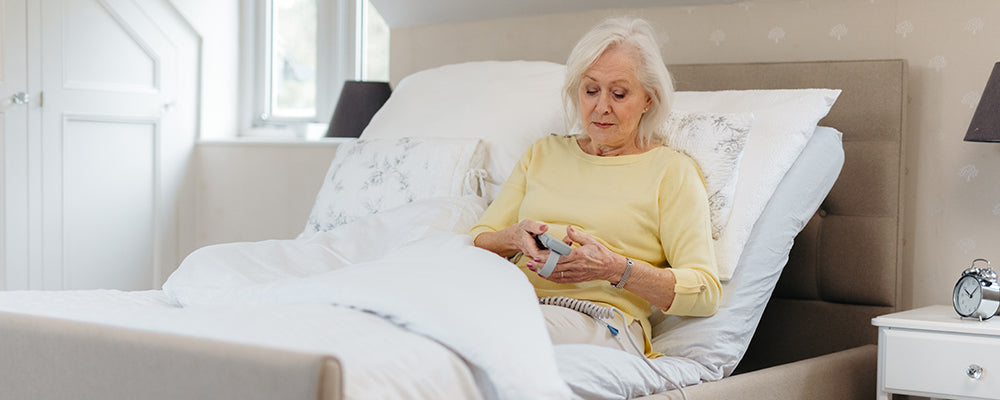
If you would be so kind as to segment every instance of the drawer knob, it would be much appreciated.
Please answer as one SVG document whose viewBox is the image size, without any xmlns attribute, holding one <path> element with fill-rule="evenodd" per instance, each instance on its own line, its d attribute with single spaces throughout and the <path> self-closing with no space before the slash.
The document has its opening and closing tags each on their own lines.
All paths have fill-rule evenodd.
<svg viewBox="0 0 1000 400">
<path fill-rule="evenodd" d="M 975 380 L 979 380 L 982 376 L 983 372 L 983 368 L 980 366 L 975 364 L 971 364 L 967 369 L 966 373 L 968 377 Z"/>
</svg>

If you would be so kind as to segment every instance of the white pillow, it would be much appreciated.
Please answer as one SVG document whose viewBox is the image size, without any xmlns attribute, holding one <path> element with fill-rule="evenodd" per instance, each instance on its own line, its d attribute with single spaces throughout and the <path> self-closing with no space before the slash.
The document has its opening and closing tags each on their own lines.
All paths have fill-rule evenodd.
<svg viewBox="0 0 1000 400">
<path fill-rule="evenodd" d="M 373 214 L 419 200 L 436 197 L 454 197 L 466 195 L 479 194 L 481 178 L 484 174 L 484 153 L 481 141 L 477 139 L 405 138 L 396 139 L 358 139 L 339 145 L 335 156 L 329 168 L 301 237 L 305 237 L 321 231 L 327 231 L 365 216 Z"/>
<path fill-rule="evenodd" d="M 752 229 L 781 179 L 798 156 L 816 128 L 818 121 L 825 116 L 840 94 L 840 90 L 828 89 L 788 89 L 784 90 L 761 90 L 694 92 L 676 92 L 674 105 L 676 109 L 729 113 L 752 112 L 755 118 L 739 170 L 731 215 L 715 245 L 720 278 L 724 281 L 731 279 Z"/>
<path fill-rule="evenodd" d="M 739 113 L 735 114 L 679 111 L 675 109 L 671 113 L 666 124 L 666 144 L 671 147 L 688 155 L 698 163 L 707 187 L 711 217 L 713 238 L 719 239 L 723 229 L 730 217 L 737 180 L 739 167 L 754 118 L 753 113 Z"/>
<path fill-rule="evenodd" d="M 362 138 L 432 137 L 481 138 L 486 145 L 488 156 L 487 165 L 489 186 L 486 192 L 488 200 L 492 200 L 522 154 L 535 140 L 553 133 L 562 134 L 568 131 L 562 109 L 561 90 L 565 75 L 565 67 L 560 64 L 544 62 L 512 61 L 508 62 L 486 61 L 448 65 L 415 73 L 403 79 L 397 86 L 388 100 L 374 116 L 362 134 Z"/>
</svg>

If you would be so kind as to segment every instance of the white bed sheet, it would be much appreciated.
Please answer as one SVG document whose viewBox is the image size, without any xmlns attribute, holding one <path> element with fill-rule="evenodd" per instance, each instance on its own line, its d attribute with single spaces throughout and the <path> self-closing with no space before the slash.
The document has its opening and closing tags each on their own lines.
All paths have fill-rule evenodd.
<svg viewBox="0 0 1000 400">
<path fill-rule="evenodd" d="M 436 399 L 449 398 L 478 399 L 482 398 L 469 368 L 461 358 L 440 344 L 426 337 L 404 330 L 377 316 L 350 308 L 318 304 L 305 304 L 182 308 L 174 305 L 163 291 L 126 292 L 111 290 L 46 292 L 31 291 L 13 292 L 0 292 L 0 311 L 34 315 L 194 337 L 336 357 L 343 369 L 345 399 Z"/>
</svg>

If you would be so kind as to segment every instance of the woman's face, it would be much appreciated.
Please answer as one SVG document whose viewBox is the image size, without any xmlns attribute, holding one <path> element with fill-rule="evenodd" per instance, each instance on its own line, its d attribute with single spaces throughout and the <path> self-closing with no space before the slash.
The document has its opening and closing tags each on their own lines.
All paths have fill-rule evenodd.
<svg viewBox="0 0 1000 400">
<path fill-rule="evenodd" d="M 615 46 L 606 50 L 584 74 L 579 90 L 581 121 L 590 139 L 596 144 L 602 145 L 619 146 L 634 143 L 638 135 L 638 125 L 642 115 L 651 102 L 651 98 L 640 83 L 635 73 L 636 54 L 634 50 Z"/>
</svg>

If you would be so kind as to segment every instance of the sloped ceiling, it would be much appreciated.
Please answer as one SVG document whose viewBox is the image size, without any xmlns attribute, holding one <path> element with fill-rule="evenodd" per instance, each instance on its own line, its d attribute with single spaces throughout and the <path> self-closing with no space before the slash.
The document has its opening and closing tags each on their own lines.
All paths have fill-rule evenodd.
<svg viewBox="0 0 1000 400">
<path fill-rule="evenodd" d="M 370 0 L 391 28 L 401 27 L 484 20 L 500 18 L 587 11 L 605 9 L 638 8 L 738 3 L 742 0 Z"/>
</svg>

